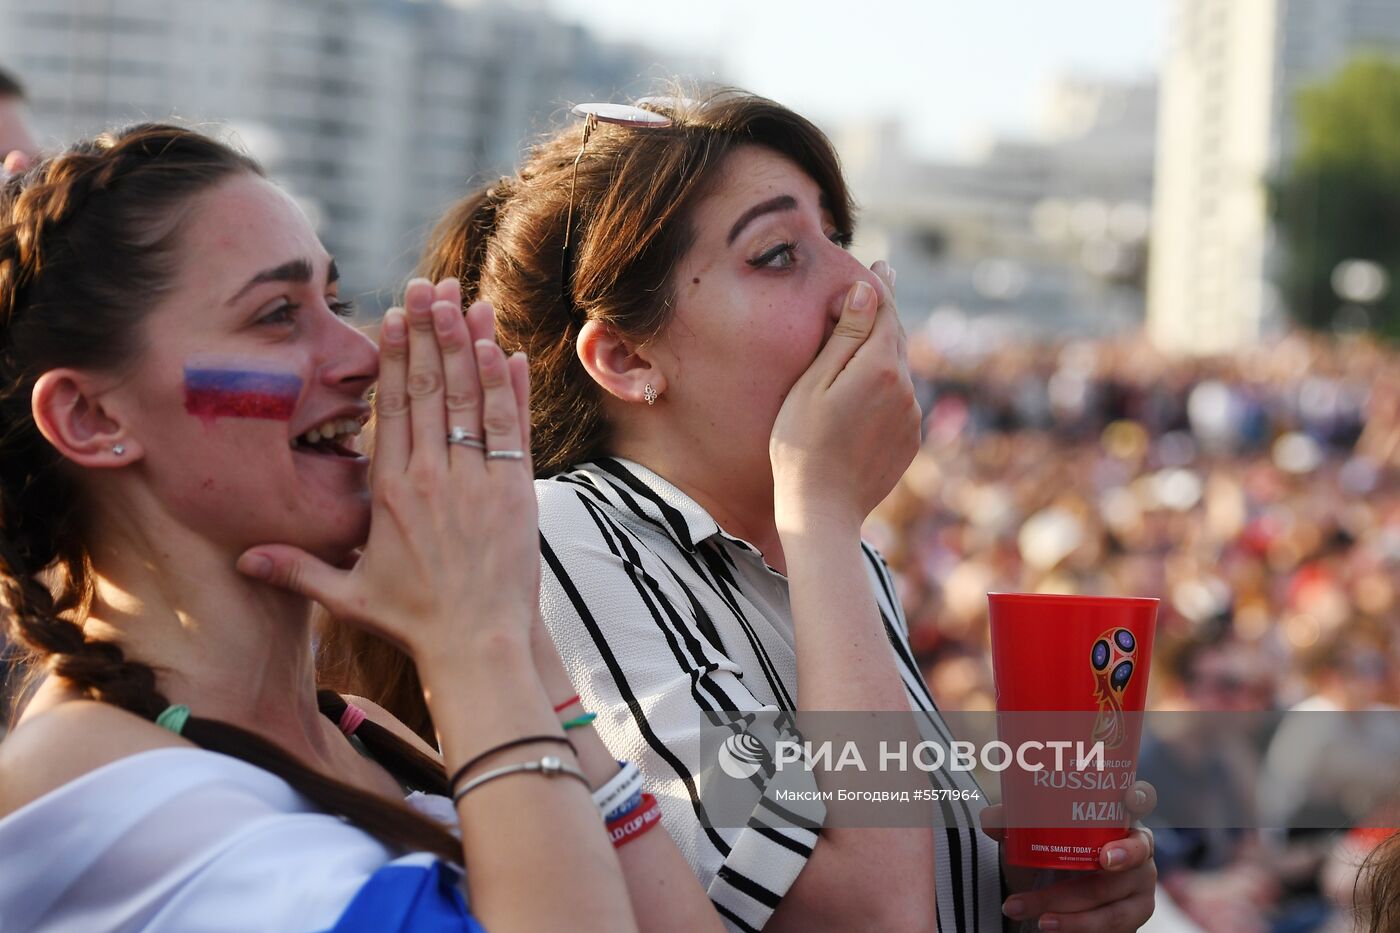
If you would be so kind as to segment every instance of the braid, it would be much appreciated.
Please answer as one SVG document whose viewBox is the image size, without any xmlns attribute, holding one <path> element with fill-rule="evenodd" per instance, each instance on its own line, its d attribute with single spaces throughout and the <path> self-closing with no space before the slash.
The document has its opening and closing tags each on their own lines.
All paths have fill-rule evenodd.
<svg viewBox="0 0 1400 933">
<path fill-rule="evenodd" d="M 222 721 L 191 716 L 179 734 L 203 748 L 237 757 L 275 774 L 327 812 L 340 815 L 389 846 L 402 851 L 427 851 L 446 861 L 459 864 L 463 858 L 460 842 L 444 827 L 401 802 L 389 800 L 330 777 L 299 762 L 279 746 L 255 734 Z M 429 792 L 444 792 L 446 781 L 444 770 L 381 727 L 365 722 L 356 733 L 381 763 L 397 762 L 389 751 L 389 762 L 378 758 L 392 744 L 405 762 L 408 755 L 416 755 L 424 761 L 423 782 Z M 383 736 L 370 737 L 377 729 Z M 390 768 L 397 778 L 404 776 Z M 431 780 L 434 766 L 436 781 Z"/>
<path fill-rule="evenodd" d="M 390 730 L 367 718 L 355 731 L 355 736 L 361 740 L 377 762 L 383 765 L 404 784 L 426 792 L 448 795 L 452 792 L 447 782 L 445 770 L 439 762 L 423 754 Z M 332 690 L 323 689 L 318 691 L 318 704 L 322 713 L 333 721 L 339 722 L 348 705 L 340 694 Z"/>
<path fill-rule="evenodd" d="M 152 721 L 169 705 L 152 666 L 128 656 L 118 643 L 87 637 L 82 628 L 93 598 L 93 578 L 84 531 L 82 489 L 55 448 L 44 439 L 31 415 L 31 396 L 39 375 L 58 366 L 110 370 L 134 356 L 139 347 L 140 313 L 169 289 L 179 227 L 192 197 L 241 171 L 262 174 L 256 163 L 212 139 L 178 127 L 148 124 L 85 141 L 0 185 L 0 609 L 7 638 L 17 649 L 28 681 L 12 698 L 16 716 L 26 693 L 44 672 L 57 676 L 87 698 L 116 706 Z M 256 734 L 221 721 L 191 717 L 180 734 L 205 749 L 235 756 L 277 775 L 324 810 L 343 817 L 394 849 L 426 851 L 453 862 L 461 860 L 460 844 L 444 827 L 406 806 L 325 776 Z M 366 729 L 366 743 L 426 789 L 444 790 L 442 769 L 385 730 Z"/>
<path fill-rule="evenodd" d="M 64 266 L 64 244 L 53 245 L 97 192 L 109 189 L 150 154 L 150 141 L 134 133 L 124 145 L 121 137 L 105 134 L 6 180 L 0 195 L 0 373 L 0 594 L 10 609 L 12 637 L 22 650 L 32 685 L 40 671 L 36 662 L 47 657 L 49 670 L 79 686 L 87 696 L 154 718 L 148 707 L 161 701 L 154 692 L 155 674 L 148 665 L 128 660 L 116 644 L 86 641 L 79 625 L 63 617 L 85 615 L 92 594 L 86 555 L 78 539 L 74 515 L 80 500 L 77 488 L 64 476 L 59 455 L 42 437 L 28 410 L 38 367 L 29 365 L 27 331 L 34 330 L 31 294 L 51 265 Z M 57 597 L 39 575 L 56 563 L 61 570 Z M 130 341 L 122 340 L 114 348 L 120 350 Z"/>
<path fill-rule="evenodd" d="M 24 307 L 25 287 L 35 282 L 46 263 L 47 247 L 79 212 L 90 208 L 93 194 L 112 188 L 136 166 L 152 158 L 151 139 L 133 133 L 107 134 L 77 144 L 62 154 L 40 163 L 26 172 L 7 179 L 0 201 L 0 304 L 0 319 L 13 328 L 17 309 Z"/>
<path fill-rule="evenodd" d="M 395 645 L 359 629 L 337 622 L 319 605 L 313 614 L 319 619 L 315 627 L 319 634 L 316 657 L 317 677 L 319 683 L 334 690 L 365 696 L 389 712 L 399 721 L 430 745 L 437 745 L 435 725 L 424 698 L 423 688 L 416 667 L 408 656 Z"/>
</svg>

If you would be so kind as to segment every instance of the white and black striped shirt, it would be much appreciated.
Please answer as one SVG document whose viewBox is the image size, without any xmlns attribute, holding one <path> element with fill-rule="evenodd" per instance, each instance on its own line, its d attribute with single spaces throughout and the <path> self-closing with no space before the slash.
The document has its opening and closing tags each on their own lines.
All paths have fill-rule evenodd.
<svg viewBox="0 0 1400 933">
<path fill-rule="evenodd" d="M 797 657 L 787 578 L 768 567 L 755 547 L 724 532 L 699 504 L 652 471 L 628 460 L 601 459 L 536 483 L 541 531 L 543 616 L 586 709 L 599 713 L 596 726 L 612 753 L 641 766 L 648 790 L 662 803 L 665 824 L 731 930 L 760 930 L 806 863 L 818 836 L 805 828 L 767 826 L 756 815 L 744 829 L 707 828 L 701 821 L 699 790 L 701 721 L 708 710 L 796 710 Z M 935 832 L 939 933 L 1002 930 L 999 847 L 975 828 L 979 800 L 954 804 L 969 811 Z M 863 544 L 876 597 L 913 710 L 931 712 L 930 721 L 945 742 L 950 740 L 909 648 L 906 623 L 887 566 L 875 550 Z M 944 787 L 975 787 L 965 772 L 939 772 L 934 779 Z"/>
</svg>

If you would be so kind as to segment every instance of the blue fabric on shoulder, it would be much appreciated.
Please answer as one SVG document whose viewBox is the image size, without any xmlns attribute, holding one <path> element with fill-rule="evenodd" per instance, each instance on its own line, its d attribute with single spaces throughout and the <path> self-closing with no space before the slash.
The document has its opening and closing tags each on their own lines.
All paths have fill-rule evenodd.
<svg viewBox="0 0 1400 933">
<path fill-rule="evenodd" d="M 460 887 L 461 875 L 459 869 L 427 856 L 418 855 L 397 859 L 375 872 L 360 889 L 332 928 L 325 933 L 479 933 L 487 933 L 472 915 Z"/>
</svg>

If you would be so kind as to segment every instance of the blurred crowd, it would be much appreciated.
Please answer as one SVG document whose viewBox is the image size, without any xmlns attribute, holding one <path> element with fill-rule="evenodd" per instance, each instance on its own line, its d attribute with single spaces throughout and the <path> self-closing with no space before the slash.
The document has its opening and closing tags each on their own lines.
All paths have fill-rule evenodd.
<svg viewBox="0 0 1400 933">
<path fill-rule="evenodd" d="M 1400 702 L 1400 520 L 1400 352 L 1366 338 L 1289 335 L 1227 358 L 1164 358 L 1138 337 L 1116 341 L 962 349 L 932 328 L 911 336 L 910 354 L 925 415 L 925 443 L 914 464 L 866 529 L 896 570 L 915 646 L 940 707 L 957 711 L 994 708 L 985 594 L 1000 591 L 1156 596 L 1162 599 L 1148 704 L 1155 710 L 1391 710 Z M 1345 929 L 1356 858 L 1380 836 L 1331 832 L 1298 842 L 1257 833 L 1186 836 L 1158 856 L 1166 889 L 1200 929 L 1224 931 Z M 1270 786 L 1255 775 L 1236 775 L 1244 787 Z"/>
</svg>

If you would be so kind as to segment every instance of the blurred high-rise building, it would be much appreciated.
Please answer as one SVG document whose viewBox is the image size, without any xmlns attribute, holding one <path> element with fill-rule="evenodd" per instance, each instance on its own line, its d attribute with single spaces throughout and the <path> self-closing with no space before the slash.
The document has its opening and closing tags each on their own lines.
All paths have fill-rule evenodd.
<svg viewBox="0 0 1400 933">
<path fill-rule="evenodd" d="M 38 126 L 49 144 L 58 144 L 134 120 L 172 118 L 226 126 L 304 206 L 363 304 L 381 307 L 415 261 L 424 235 L 437 215 L 473 184 L 513 168 L 529 139 L 563 118 L 570 103 L 650 90 L 657 79 L 677 73 L 710 78 L 710 63 L 663 61 L 648 48 L 602 41 L 583 28 L 554 17 L 539 0 L 496 2 L 455 0 L 0 0 L 0 62 L 19 73 L 29 88 Z"/>
<path fill-rule="evenodd" d="M 1245 345 L 1282 324 L 1284 310 L 1270 278 L 1274 264 L 1286 260 L 1276 248 L 1268 219 L 1267 183 L 1290 158 L 1297 140 L 1292 101 L 1301 86 L 1327 78 L 1357 52 L 1373 49 L 1400 52 L 1400 3 L 1395 0 L 1175 0 L 1169 45 L 1163 68 L 1149 291 L 1149 333 L 1165 349 L 1197 353 L 1224 352 Z"/>
<path fill-rule="evenodd" d="M 932 314 L 935 330 L 944 322 L 961 319 L 992 341 L 1007 333 L 1051 339 L 1073 336 L 1100 336 L 1140 326 L 1144 311 L 1143 278 L 1153 177 L 1156 88 L 1152 81 L 1066 75 L 1046 85 L 1037 132 L 1025 138 L 993 136 L 958 159 L 924 159 L 907 150 L 898 124 L 848 127 L 836 137 L 862 212 L 855 250 L 863 259 L 886 258 L 899 272 L 900 312 L 913 323 Z"/>
</svg>

